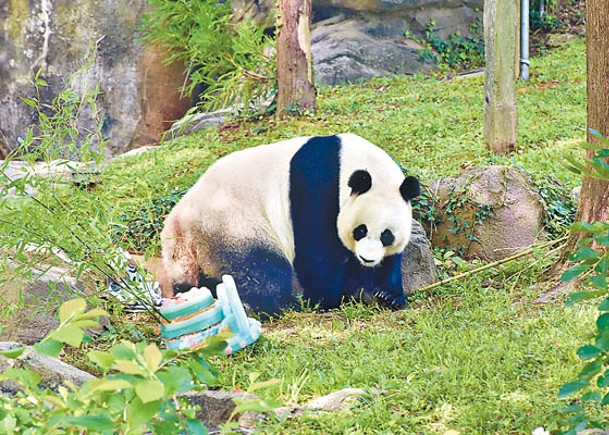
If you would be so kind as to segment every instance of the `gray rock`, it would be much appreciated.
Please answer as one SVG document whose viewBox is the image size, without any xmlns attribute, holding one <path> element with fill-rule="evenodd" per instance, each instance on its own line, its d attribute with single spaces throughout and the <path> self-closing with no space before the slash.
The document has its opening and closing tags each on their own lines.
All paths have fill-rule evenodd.
<svg viewBox="0 0 609 435">
<path fill-rule="evenodd" d="M 359 388 L 345 388 L 313 400 L 309 402 L 300 409 L 305 410 L 309 410 L 335 412 L 346 410 L 354 406 L 359 400 L 368 395 L 378 395 L 379 391 L 374 389 L 369 391 Z"/>
<path fill-rule="evenodd" d="M 210 127 L 217 127 L 223 124 L 233 113 L 233 109 L 229 108 L 211 112 L 199 113 L 191 115 L 188 115 L 173 124 L 167 135 L 169 139 L 194 133 Z"/>
<path fill-rule="evenodd" d="M 7 182 L 9 182 L 27 177 L 40 177 L 48 179 L 53 183 L 75 183 L 83 177 L 89 176 L 91 178 L 97 174 L 94 164 L 80 162 L 61 160 L 55 160 L 48 163 L 44 162 L 32 164 L 18 160 L 14 160 L 7 162 L 0 160 L 0 165 L 4 167 L 2 173 L 6 178 Z M 31 185 L 35 183 L 28 183 L 25 187 L 25 194 L 32 195 L 36 193 L 36 188 Z M 15 195 L 15 189 L 11 189 L 8 195 Z"/>
<path fill-rule="evenodd" d="M 234 399 L 257 399 L 257 396 L 250 394 L 206 390 L 198 392 L 189 392 L 182 395 L 189 400 L 191 404 L 201 406 L 196 415 L 209 429 L 214 430 L 228 421 L 236 406 Z M 256 421 L 265 417 L 261 414 L 251 412 L 247 412 L 237 416 L 232 420 L 239 421 L 242 427 L 246 427 L 254 425 Z"/>
<path fill-rule="evenodd" d="M 158 141 L 162 132 L 169 128 L 171 120 L 179 119 L 192 104 L 191 98 L 181 98 L 178 89 L 184 83 L 184 68 L 178 62 L 168 66 L 162 63 L 167 54 L 162 49 L 145 47 L 139 38 L 140 19 L 146 6 L 146 0 L 16 0 L 0 2 L 0 149 L 6 152 L 17 147 L 19 137 L 24 137 L 27 126 L 37 122 L 36 110 L 24 103 L 20 97 L 36 97 L 36 91 L 27 78 L 40 69 L 49 86 L 41 88 L 41 100 L 48 103 L 65 87 L 71 74 L 81 69 L 92 47 L 96 47 L 96 55 L 90 57 L 90 63 L 74 80 L 71 87 L 81 95 L 85 90 L 93 91 L 99 83 L 101 93 L 97 100 L 102 121 L 102 133 L 109 139 L 108 150 L 111 154 Z M 90 130 L 95 130 L 97 123 L 91 110 L 82 112 L 81 125 Z"/>
<path fill-rule="evenodd" d="M 471 167 L 458 176 L 443 178 L 431 184 L 431 188 L 436 194 L 439 201 L 436 206 L 441 212 L 438 222 L 430 229 L 432 244 L 460 250 L 468 258 L 476 257 L 485 260 L 492 261 L 506 258 L 527 248 L 544 236 L 542 228 L 543 206 L 542 199 L 532 186 L 526 173 L 514 167 L 497 165 L 486 167 Z"/>
<path fill-rule="evenodd" d="M 23 359 L 19 359 L 17 363 L 21 366 L 26 366 L 41 376 L 40 387 L 56 390 L 58 386 L 67 384 L 66 382 L 80 385 L 85 382 L 94 378 L 94 376 L 86 372 L 76 368 L 57 359 L 39 354 L 29 347 L 24 353 L 28 355 Z M 15 393 L 19 388 L 18 384 L 10 382 L 0 382 L 0 391 L 6 393 Z M 15 365 L 16 361 L 0 356 L 0 372 Z M 22 345 L 15 342 L 0 342 L 0 351 L 13 349 Z"/>
<path fill-rule="evenodd" d="M 413 221 L 412 231 L 410 240 L 404 251 L 402 266 L 403 285 L 406 293 L 411 294 L 420 288 L 436 282 L 438 278 L 433 254 L 431 250 L 431 244 L 423 228 L 420 223 Z"/>
<path fill-rule="evenodd" d="M 420 60 L 419 55 L 420 46 L 413 41 L 404 37 L 396 38 L 377 37 L 370 34 L 373 25 L 360 19 L 352 19 L 342 20 L 333 18 L 316 25 L 312 33 L 312 49 L 316 81 L 330 85 L 392 74 L 412 74 L 419 71 L 427 71 L 434 67 L 432 63 Z"/>
</svg>

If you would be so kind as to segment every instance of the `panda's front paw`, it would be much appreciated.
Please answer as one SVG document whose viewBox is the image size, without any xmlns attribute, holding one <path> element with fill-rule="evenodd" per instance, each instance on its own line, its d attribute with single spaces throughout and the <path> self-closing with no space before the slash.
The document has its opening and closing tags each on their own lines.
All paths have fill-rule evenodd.
<svg viewBox="0 0 609 435">
<path fill-rule="evenodd" d="M 397 297 L 381 289 L 377 289 L 373 294 L 374 300 L 382 306 L 394 310 L 400 310 L 406 308 L 406 301 L 404 296 Z"/>
</svg>

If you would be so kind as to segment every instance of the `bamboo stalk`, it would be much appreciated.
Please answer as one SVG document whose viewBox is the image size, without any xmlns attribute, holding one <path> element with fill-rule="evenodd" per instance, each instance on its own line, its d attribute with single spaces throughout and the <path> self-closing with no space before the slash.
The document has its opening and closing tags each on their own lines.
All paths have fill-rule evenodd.
<svg viewBox="0 0 609 435">
<path fill-rule="evenodd" d="M 540 245 L 533 246 L 510 257 L 490 263 L 480 267 L 442 280 L 420 288 L 416 292 L 425 292 L 437 287 L 468 277 L 483 271 L 512 261 L 532 253 L 536 249 L 542 249 L 567 240 L 568 236 L 565 236 Z"/>
</svg>

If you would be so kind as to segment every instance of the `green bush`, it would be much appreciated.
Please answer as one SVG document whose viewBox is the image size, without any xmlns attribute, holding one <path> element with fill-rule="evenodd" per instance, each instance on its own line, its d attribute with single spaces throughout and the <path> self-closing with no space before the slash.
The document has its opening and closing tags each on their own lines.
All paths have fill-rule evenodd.
<svg viewBox="0 0 609 435">
<path fill-rule="evenodd" d="M 262 26 L 257 26 L 246 20 L 239 23 L 232 22 L 231 1 L 221 2 L 213 0 L 147 0 L 152 7 L 144 16 L 142 29 L 145 34 L 144 39 L 167 48 L 170 54 L 166 62 L 182 61 L 188 70 L 189 78 L 184 90 L 191 95 L 197 86 L 203 88 L 200 103 L 205 109 L 214 109 L 233 105 L 247 109 L 251 105 L 255 106 L 272 96 L 275 88 L 273 39 L 265 34 Z"/>
</svg>

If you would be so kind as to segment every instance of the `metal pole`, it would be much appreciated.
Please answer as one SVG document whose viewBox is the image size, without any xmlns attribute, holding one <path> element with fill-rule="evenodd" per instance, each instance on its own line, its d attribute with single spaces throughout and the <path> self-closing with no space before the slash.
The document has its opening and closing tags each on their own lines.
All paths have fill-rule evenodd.
<svg viewBox="0 0 609 435">
<path fill-rule="evenodd" d="M 530 8 L 529 0 L 521 0 L 521 18 L 520 41 L 520 78 L 523 80 L 529 80 L 529 64 L 530 66 L 529 57 L 529 6 Z"/>
</svg>

